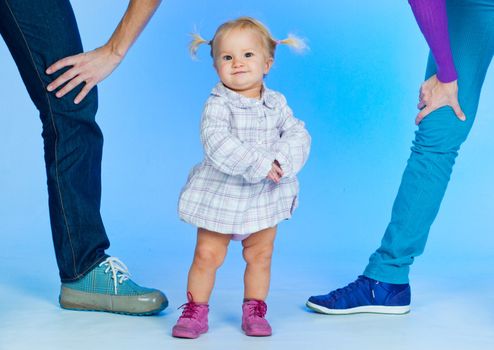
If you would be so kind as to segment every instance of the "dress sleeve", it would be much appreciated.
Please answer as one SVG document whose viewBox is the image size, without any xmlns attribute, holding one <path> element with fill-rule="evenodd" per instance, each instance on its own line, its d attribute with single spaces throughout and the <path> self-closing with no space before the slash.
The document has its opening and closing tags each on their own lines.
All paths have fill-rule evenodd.
<svg viewBox="0 0 494 350">
<path fill-rule="evenodd" d="M 281 118 L 279 126 L 280 138 L 272 147 L 274 154 L 284 173 L 284 176 L 289 177 L 295 176 L 301 169 L 305 163 L 309 154 L 311 142 L 311 138 L 302 121 L 294 117 L 292 111 L 289 106 L 288 106 L 284 97 L 282 97 L 281 114 Z"/>
<path fill-rule="evenodd" d="M 445 83 L 453 81 L 457 79 L 457 74 L 452 56 L 448 28 L 448 21 L 446 9 L 446 0 L 408 0 L 417 22 L 430 48 L 436 63 L 437 69 L 437 77 L 441 82 Z"/>
<path fill-rule="evenodd" d="M 228 107 L 220 103 L 208 101 L 203 112 L 201 124 L 201 140 L 203 144 L 206 158 L 212 163 L 215 168 L 224 173 L 233 176 L 240 175 L 247 181 L 251 183 L 256 183 L 265 179 L 271 168 L 275 158 L 273 154 L 253 146 L 247 144 L 231 133 L 230 122 L 231 112 Z"/>
</svg>

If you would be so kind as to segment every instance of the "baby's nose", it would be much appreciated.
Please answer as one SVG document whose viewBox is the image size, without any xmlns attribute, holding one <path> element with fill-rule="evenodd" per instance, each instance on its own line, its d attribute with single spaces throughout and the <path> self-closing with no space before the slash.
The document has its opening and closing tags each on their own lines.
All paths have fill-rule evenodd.
<svg viewBox="0 0 494 350">
<path fill-rule="evenodd" d="M 238 58 L 234 58 L 233 61 L 233 65 L 236 66 L 240 66 L 244 63 L 243 62 L 242 60 Z"/>
</svg>

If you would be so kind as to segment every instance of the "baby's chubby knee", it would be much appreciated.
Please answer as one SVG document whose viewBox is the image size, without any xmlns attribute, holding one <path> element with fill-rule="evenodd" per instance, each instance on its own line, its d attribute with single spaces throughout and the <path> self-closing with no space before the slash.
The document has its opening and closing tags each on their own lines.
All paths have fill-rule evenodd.
<svg viewBox="0 0 494 350">
<path fill-rule="evenodd" d="M 273 251 L 273 245 L 271 242 L 270 244 L 256 245 L 244 247 L 243 252 L 243 257 L 247 264 L 264 265 L 270 265 L 271 263 Z"/>
<path fill-rule="evenodd" d="M 221 266 L 225 258 L 226 254 L 226 248 L 222 247 L 211 246 L 203 244 L 196 247 L 194 258 L 194 262 L 200 266 L 208 267 L 213 268 L 217 268 Z"/>
</svg>

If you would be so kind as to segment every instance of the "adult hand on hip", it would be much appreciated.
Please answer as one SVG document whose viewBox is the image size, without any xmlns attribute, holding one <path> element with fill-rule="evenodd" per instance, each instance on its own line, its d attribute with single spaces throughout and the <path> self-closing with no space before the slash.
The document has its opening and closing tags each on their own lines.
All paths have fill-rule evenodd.
<svg viewBox="0 0 494 350">
<path fill-rule="evenodd" d="M 77 104 L 82 101 L 93 87 L 110 75 L 119 64 L 123 57 L 115 53 L 107 46 L 103 46 L 94 50 L 76 55 L 64 58 L 56 62 L 46 70 L 46 74 L 52 74 L 65 67 L 72 67 L 69 69 L 48 85 L 47 90 L 52 91 L 65 84 L 60 90 L 56 92 L 56 97 L 61 98 L 82 83 L 85 85 L 73 101 Z"/>
<path fill-rule="evenodd" d="M 64 58 L 56 62 L 46 70 L 46 74 L 51 74 L 65 67 L 72 67 L 47 86 L 47 91 L 52 91 L 65 84 L 56 94 L 58 98 L 62 97 L 84 81 L 85 85 L 76 97 L 74 103 L 79 104 L 94 86 L 111 74 L 120 63 L 159 5 L 162 0 L 129 0 L 129 4 L 121 20 L 107 43 L 103 46 L 92 51 Z"/>
<path fill-rule="evenodd" d="M 417 126 L 428 114 L 444 106 L 451 106 L 458 119 L 465 121 L 466 117 L 461 108 L 458 101 L 458 89 L 457 80 L 447 83 L 443 83 L 437 79 L 437 75 L 433 75 L 421 85 L 419 99 L 417 107 L 421 110 L 416 117 L 415 122 Z"/>
</svg>

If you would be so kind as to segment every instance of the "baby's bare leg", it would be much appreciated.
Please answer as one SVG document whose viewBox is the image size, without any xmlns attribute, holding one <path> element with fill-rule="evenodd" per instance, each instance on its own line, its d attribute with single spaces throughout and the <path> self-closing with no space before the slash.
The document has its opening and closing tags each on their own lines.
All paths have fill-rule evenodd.
<svg viewBox="0 0 494 350">
<path fill-rule="evenodd" d="M 271 261 L 276 231 L 277 227 L 273 227 L 256 232 L 242 241 L 243 249 L 243 256 L 247 264 L 244 276 L 244 299 L 265 300 L 269 291 L 271 268 Z"/>
<path fill-rule="evenodd" d="M 217 269 L 220 267 L 224 260 L 231 237 L 231 235 L 223 234 L 198 228 L 196 248 L 192 265 L 189 272 L 187 289 L 192 295 L 194 301 L 200 303 L 208 303 L 214 284 Z"/>
</svg>

